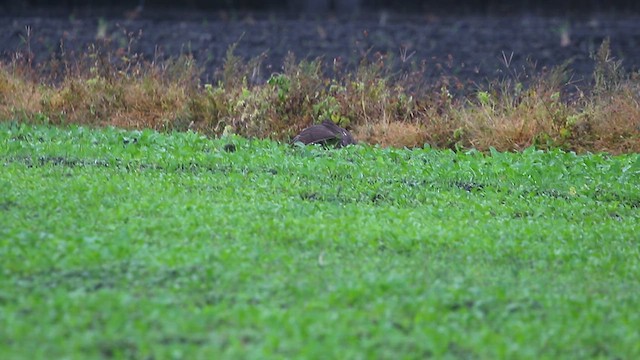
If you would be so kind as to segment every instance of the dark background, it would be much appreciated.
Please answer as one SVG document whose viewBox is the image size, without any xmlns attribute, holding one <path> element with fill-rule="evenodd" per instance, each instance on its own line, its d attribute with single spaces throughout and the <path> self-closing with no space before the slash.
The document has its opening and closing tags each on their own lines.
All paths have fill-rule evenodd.
<svg viewBox="0 0 640 360">
<path fill-rule="evenodd" d="M 555 14 L 605 12 L 640 12 L 640 1 L 634 0 L 490 0 L 269 0 L 188 0 L 184 1 L 158 0 L 69 0 L 58 1 L 37 0 L 0 0 L 0 10 L 6 14 L 12 15 L 45 9 L 60 11 L 90 11 L 98 15 L 118 9 L 134 8 L 144 3 L 145 10 L 163 10 L 179 8 L 186 10 L 263 11 L 282 11 L 291 13 L 318 12 L 330 12 L 353 11 L 359 12 L 376 11 L 384 9 L 395 11 L 416 11 L 436 13 L 452 12 L 490 14 L 506 14 L 516 12 L 550 13 Z"/>
<path fill-rule="evenodd" d="M 440 82 L 459 85 L 465 90 L 473 90 L 495 80 L 516 78 L 522 81 L 556 66 L 567 64 L 567 86 L 582 89 L 591 85 L 594 66 L 592 56 L 606 39 L 610 40 L 611 56 L 620 61 L 627 72 L 640 72 L 640 1 L 568 0 L 513 0 L 421 0 L 221 0 L 215 1 L 193 0 L 179 1 L 161 0 L 66 0 L 60 1 L 30 0 L 16 1 L 0 0 L 0 60 L 10 61 L 25 52 L 37 64 L 46 64 L 49 59 L 77 59 L 95 44 L 114 55 L 126 50 L 145 59 L 171 59 L 183 54 L 191 54 L 202 71 L 202 81 L 210 83 L 218 80 L 229 49 L 243 60 L 259 59 L 251 81 L 265 81 L 271 74 L 283 71 L 285 60 L 292 52 L 297 60 L 321 58 L 325 70 L 353 71 L 363 62 L 382 58 L 394 77 L 421 77 L 437 90 Z"/>
</svg>

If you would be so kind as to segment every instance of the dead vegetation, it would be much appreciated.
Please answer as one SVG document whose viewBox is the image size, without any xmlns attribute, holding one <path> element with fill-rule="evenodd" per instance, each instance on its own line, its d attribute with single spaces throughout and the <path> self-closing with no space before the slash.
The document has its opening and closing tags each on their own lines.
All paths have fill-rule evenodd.
<svg viewBox="0 0 640 360">
<path fill-rule="evenodd" d="M 326 76 L 322 61 L 297 61 L 292 54 L 286 61 L 282 73 L 271 74 L 267 81 L 260 82 L 261 57 L 246 62 L 235 56 L 231 47 L 215 84 L 202 84 L 199 67 L 188 54 L 169 61 L 146 60 L 122 48 L 110 51 L 100 44 L 89 48 L 84 54 L 70 54 L 36 66 L 28 49 L 16 53 L 11 61 L 0 62 L 0 119 L 57 124 L 73 123 L 100 126 L 110 125 L 129 128 L 151 128 L 159 130 L 192 130 L 215 136 L 231 132 L 245 136 L 288 140 L 304 127 L 327 118 L 351 130 L 360 142 L 400 147 L 422 147 L 425 143 L 438 148 L 518 150 L 534 145 L 540 148 L 559 147 L 567 150 L 617 153 L 640 152 L 640 74 L 625 74 L 620 61 L 610 57 L 609 41 L 605 41 L 594 55 L 593 81 L 587 89 L 573 88 L 566 68 L 561 66 L 523 82 L 517 72 L 490 85 L 467 92 L 465 96 L 454 96 L 451 81 L 416 85 L 421 72 L 390 76 L 383 55 L 363 64 L 354 72 L 344 72 L 334 68 L 333 76 Z"/>
</svg>

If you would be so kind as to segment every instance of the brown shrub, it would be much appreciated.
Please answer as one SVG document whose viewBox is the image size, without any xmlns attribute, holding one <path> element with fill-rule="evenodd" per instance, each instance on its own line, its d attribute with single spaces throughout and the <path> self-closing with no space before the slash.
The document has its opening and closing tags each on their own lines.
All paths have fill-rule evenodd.
<svg viewBox="0 0 640 360">
<path fill-rule="evenodd" d="M 586 149 L 598 149 L 598 151 L 603 151 L 617 154 L 619 153 L 640 152 L 640 94 L 636 91 L 632 92 L 620 92 L 613 97 L 605 100 L 602 99 L 593 103 L 589 112 L 589 116 L 576 126 L 583 126 L 585 133 L 583 136 L 586 141 L 582 142 L 581 138 L 575 139 Z"/>
<path fill-rule="evenodd" d="M 24 74 L 19 73 L 12 64 L 6 64 L 0 63 L 0 118 L 4 119 L 19 118 L 33 118 L 33 115 L 41 112 L 40 100 L 42 95 L 41 90 L 35 83 L 26 78 Z"/>
</svg>

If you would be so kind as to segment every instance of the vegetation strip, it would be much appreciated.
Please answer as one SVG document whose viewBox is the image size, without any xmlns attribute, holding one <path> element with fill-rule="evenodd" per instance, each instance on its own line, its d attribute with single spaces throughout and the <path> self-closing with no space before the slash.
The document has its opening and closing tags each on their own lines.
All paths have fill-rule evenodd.
<svg viewBox="0 0 640 360">
<path fill-rule="evenodd" d="M 621 59 L 612 58 L 609 41 L 605 40 L 598 51 L 593 54 L 594 70 L 590 86 L 581 89 L 573 84 L 565 65 L 543 72 L 533 69 L 511 69 L 505 57 L 506 76 L 480 84 L 469 85 L 452 76 L 428 83 L 423 82 L 426 67 L 396 73 L 383 55 L 372 56 L 352 72 L 333 68 L 319 59 L 298 61 L 290 54 L 280 71 L 270 74 L 265 81 L 254 76 L 261 67 L 260 58 L 245 61 L 234 54 L 234 45 L 229 49 L 223 66 L 212 83 L 203 83 L 199 65 L 188 55 L 166 61 L 149 61 L 127 49 L 114 49 L 107 44 L 94 45 L 81 57 L 64 56 L 39 65 L 32 63 L 33 53 L 18 52 L 12 61 L 0 61 L 0 118 L 42 124 L 80 124 L 169 131 L 193 130 L 212 136 L 235 134 L 247 137 L 289 141 L 307 126 L 329 120 L 350 131 L 356 141 L 398 147 L 423 147 L 425 143 L 436 148 L 521 151 L 531 146 L 586 152 L 630 153 L 640 151 L 640 80 L 637 73 L 625 73 Z"/>
</svg>

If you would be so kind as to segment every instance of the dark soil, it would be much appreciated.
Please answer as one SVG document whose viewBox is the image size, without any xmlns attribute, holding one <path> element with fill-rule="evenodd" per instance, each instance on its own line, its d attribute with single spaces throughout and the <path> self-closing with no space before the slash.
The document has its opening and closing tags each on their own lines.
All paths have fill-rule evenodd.
<svg viewBox="0 0 640 360">
<path fill-rule="evenodd" d="M 216 80 L 229 46 L 237 43 L 235 54 L 247 59 L 265 55 L 258 79 L 264 80 L 271 74 L 282 70 L 283 60 L 289 51 L 299 60 L 320 57 L 329 70 L 336 63 L 343 69 L 352 69 L 363 59 L 383 55 L 399 75 L 422 67 L 427 82 L 450 75 L 471 86 L 504 77 L 523 76 L 569 61 L 575 86 L 584 87 L 588 86 L 594 63 L 590 58 L 605 38 L 610 37 L 613 56 L 624 60 L 623 64 L 629 72 L 640 68 L 640 15 L 596 15 L 577 18 L 532 16 L 523 14 L 497 17 L 473 16 L 430 17 L 426 15 L 371 14 L 348 20 L 333 17 L 320 19 L 303 19 L 269 14 L 231 15 L 227 13 L 188 13 L 166 15 L 132 19 L 124 17 L 26 17 L 0 18 L 0 52 L 5 60 L 19 51 L 31 51 L 38 61 L 63 54 L 68 57 L 75 57 L 100 38 L 100 27 L 111 47 L 126 49 L 131 41 L 131 51 L 142 54 L 149 60 L 190 53 L 204 69 L 202 79 L 208 82 Z M 527 63 L 535 64 L 535 72 L 527 67 Z M 569 41 L 562 42 L 562 33 L 566 33 Z M 27 36 L 27 27 L 31 28 L 31 37 Z"/>
</svg>

